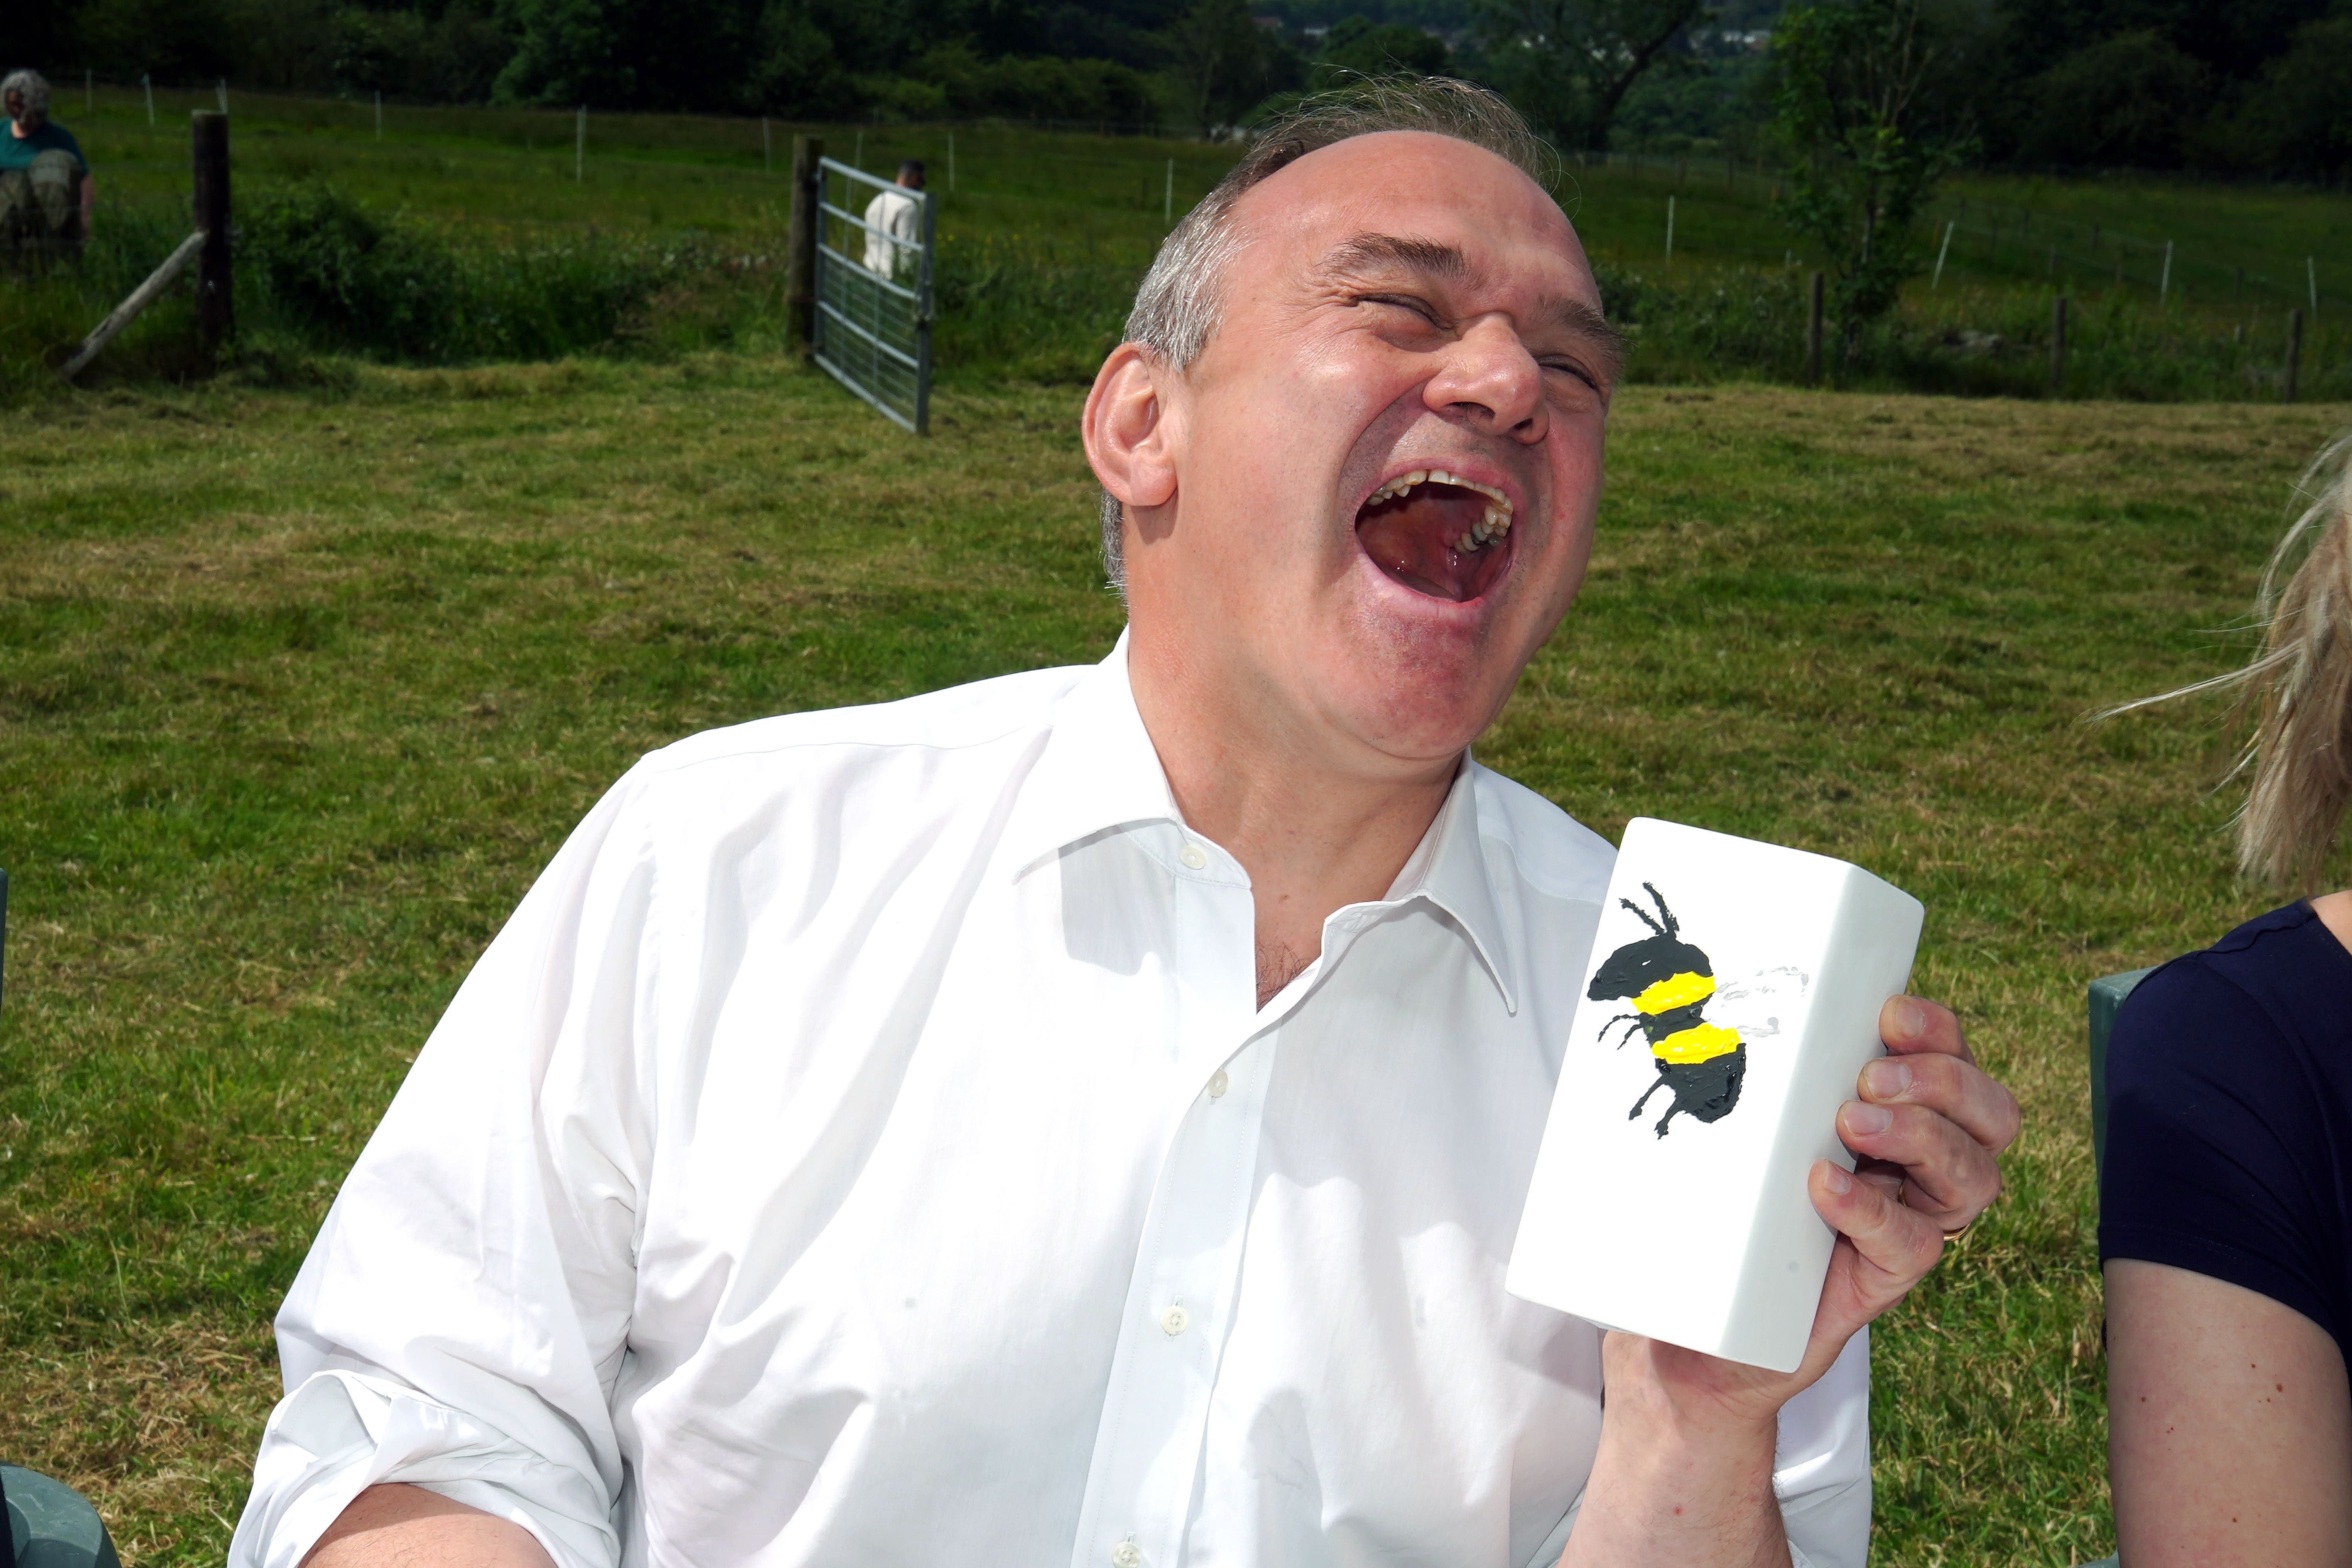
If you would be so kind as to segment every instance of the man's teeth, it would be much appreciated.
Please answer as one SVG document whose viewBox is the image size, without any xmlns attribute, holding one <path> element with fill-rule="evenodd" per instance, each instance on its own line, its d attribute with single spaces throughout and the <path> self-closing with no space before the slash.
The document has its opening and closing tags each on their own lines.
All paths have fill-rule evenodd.
<svg viewBox="0 0 2352 1568">
<path fill-rule="evenodd" d="M 1512 525 L 1513 505 L 1502 490 L 1439 468 L 1411 470 L 1386 482 L 1368 499 L 1367 505 L 1376 504 L 1401 495 L 1424 483 L 1443 484 L 1470 490 L 1488 497 L 1490 501 L 1480 520 L 1450 544 L 1459 552 L 1469 553 L 1502 537 Z"/>
</svg>

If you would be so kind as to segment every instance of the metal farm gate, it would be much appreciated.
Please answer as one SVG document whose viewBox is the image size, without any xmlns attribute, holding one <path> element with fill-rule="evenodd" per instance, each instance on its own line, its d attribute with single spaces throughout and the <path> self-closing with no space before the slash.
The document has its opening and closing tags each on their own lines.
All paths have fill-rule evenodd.
<svg viewBox="0 0 2352 1568">
<path fill-rule="evenodd" d="M 829 158 L 820 158 L 816 180 L 818 223 L 814 258 L 812 346 L 815 362 L 892 421 L 919 435 L 928 433 L 936 205 L 929 192 L 911 190 Z M 886 207 L 883 223 L 868 223 L 865 212 L 886 192 L 897 202 L 911 204 L 919 238 L 909 240 L 893 232 Z"/>
</svg>

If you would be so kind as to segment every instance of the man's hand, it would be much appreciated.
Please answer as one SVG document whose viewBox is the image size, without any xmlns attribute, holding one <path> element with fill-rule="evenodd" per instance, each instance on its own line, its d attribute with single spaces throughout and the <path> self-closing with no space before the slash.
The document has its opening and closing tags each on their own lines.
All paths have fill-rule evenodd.
<svg viewBox="0 0 2352 1568">
<path fill-rule="evenodd" d="M 1948 1236 L 1967 1226 L 1992 1203 L 2001 1187 L 1996 1159 L 2019 1132 L 2016 1099 L 1975 1065 L 1954 1014 L 1937 1004 L 1898 995 L 1882 1007 L 1879 1031 L 1889 1054 L 1861 1072 L 1856 1100 L 1840 1107 L 1836 1129 L 1859 1164 L 1852 1175 L 1828 1161 L 1817 1162 L 1809 1180 L 1813 1205 L 1838 1236 L 1805 1358 L 1795 1373 L 1777 1373 L 1645 1339 L 1612 1332 L 1604 1345 L 1604 1415 L 1601 1447 L 1564 1563 L 1786 1564 L 1789 1560 L 1770 1483 L 1779 1409 L 1825 1373 L 1854 1333 L 1895 1304 L 1938 1260 Z"/>
</svg>

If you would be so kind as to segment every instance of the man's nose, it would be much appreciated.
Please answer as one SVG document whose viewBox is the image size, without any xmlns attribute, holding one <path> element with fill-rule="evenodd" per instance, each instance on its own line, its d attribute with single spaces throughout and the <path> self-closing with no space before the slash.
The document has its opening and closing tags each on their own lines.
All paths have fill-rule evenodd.
<svg viewBox="0 0 2352 1568">
<path fill-rule="evenodd" d="M 1496 316 L 1474 321 L 1444 353 L 1444 364 L 1425 386 L 1424 400 L 1433 411 L 1466 420 L 1485 434 L 1505 435 L 1530 444 L 1542 440 L 1548 430 L 1548 412 L 1543 395 L 1542 372 L 1507 321 Z"/>
</svg>

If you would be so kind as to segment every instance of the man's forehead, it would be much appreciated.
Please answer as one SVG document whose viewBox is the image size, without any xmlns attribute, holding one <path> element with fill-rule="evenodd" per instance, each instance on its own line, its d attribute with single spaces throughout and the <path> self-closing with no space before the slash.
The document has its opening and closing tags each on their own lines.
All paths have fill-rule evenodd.
<svg viewBox="0 0 2352 1568">
<path fill-rule="evenodd" d="M 1472 143 L 1430 132 L 1393 131 L 1350 138 L 1307 153 L 1245 193 L 1234 214 L 1241 226 L 1280 240 L 1294 264 L 1304 260 L 1324 270 L 1383 264 L 1438 272 L 1465 280 L 1492 266 L 1507 251 L 1549 253 L 1570 271 L 1581 274 L 1587 268 L 1571 225 L 1551 195 L 1505 158 Z"/>
<path fill-rule="evenodd" d="M 1268 216 L 1287 209 L 1303 215 L 1354 208 L 1368 201 L 1405 202 L 1426 210 L 1460 212 L 1465 218 L 1547 216 L 1565 226 L 1566 218 L 1547 191 L 1510 161 L 1493 152 L 1460 139 L 1428 132 L 1395 131 L 1360 134 L 1308 152 L 1260 182 L 1243 195 L 1239 209 L 1255 208 Z"/>
</svg>

